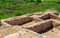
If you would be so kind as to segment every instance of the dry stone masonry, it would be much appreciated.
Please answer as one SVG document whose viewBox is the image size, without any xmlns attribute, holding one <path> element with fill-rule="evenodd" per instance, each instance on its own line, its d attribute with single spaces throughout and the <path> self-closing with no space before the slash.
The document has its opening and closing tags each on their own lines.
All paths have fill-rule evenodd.
<svg viewBox="0 0 60 38">
<path fill-rule="evenodd" d="M 0 38 L 60 38 L 60 14 L 55 11 L 51 10 L 49 10 L 45 12 L 39 12 L 31 14 L 28 14 L 20 16 L 13 17 L 6 19 L 1 20 L 0 23 Z"/>
</svg>

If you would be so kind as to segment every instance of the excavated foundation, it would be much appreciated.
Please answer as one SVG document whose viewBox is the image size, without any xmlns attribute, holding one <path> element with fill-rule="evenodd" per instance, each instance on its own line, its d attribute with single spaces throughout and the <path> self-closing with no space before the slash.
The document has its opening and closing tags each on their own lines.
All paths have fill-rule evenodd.
<svg viewBox="0 0 60 38">
<path fill-rule="evenodd" d="M 39 30 L 39 32 L 38 33 L 42 34 L 42 33 L 48 32 L 50 30 L 54 28 L 54 25 L 52 24 L 52 21 L 50 21 L 43 24 L 42 25 L 40 25 L 40 28 L 42 28 L 42 30 Z M 43 27 L 43 28 L 42 27 Z"/>
<path fill-rule="evenodd" d="M 48 14 L 50 13 L 43 15 L 40 17 L 38 18 L 45 20 L 51 19 L 60 20 L 60 18 L 54 14 Z"/>
<path fill-rule="evenodd" d="M 44 13 L 44 14 L 39 14 L 39 13 L 38 14 L 29 14 L 29 15 L 26 15 L 25 16 L 20 18 L 19 16 L 18 18 L 15 17 L 15 18 L 11 18 L 6 20 L 2 20 L 3 23 L 4 23 L 5 26 L 4 27 L 6 26 L 7 27 L 7 26 L 11 26 L 12 27 L 12 26 L 19 26 L 21 28 L 27 29 L 39 34 L 38 34 L 47 35 L 49 38 L 60 38 L 60 18 L 58 13 Z M 0 22 L 0 27 L 3 24 Z M 6 25 L 5 24 L 6 24 Z M 7 26 L 6 25 L 7 25 Z M 28 31 L 27 31 L 28 32 Z M 29 37 L 30 37 L 30 36 Z M 25 38 L 25 37 L 24 38 Z"/>
<path fill-rule="evenodd" d="M 47 32 L 52 29 L 53 29 L 54 25 L 53 26 L 53 21 L 49 19 L 51 19 L 60 20 L 60 19 L 57 15 L 56 17 L 57 14 L 56 13 L 52 14 L 48 13 L 49 14 L 44 14 L 39 17 L 37 18 L 39 19 L 32 17 L 24 17 L 19 19 L 15 19 L 11 20 L 13 19 L 6 21 L 8 20 L 3 21 L 13 26 L 18 25 L 22 27 L 22 28 L 29 29 L 36 32 L 41 34 Z M 33 16 L 34 14 L 30 15 L 28 16 Z M 37 13 L 36 15 L 38 15 Z M 39 15 L 40 15 L 40 14 L 39 13 Z"/>
<path fill-rule="evenodd" d="M 31 17 L 23 17 L 25 18 L 15 19 L 7 21 L 4 21 L 7 23 L 11 25 L 20 25 L 18 26 L 23 25 L 31 25 L 40 21 L 42 21 L 40 19 L 36 19 Z"/>
</svg>

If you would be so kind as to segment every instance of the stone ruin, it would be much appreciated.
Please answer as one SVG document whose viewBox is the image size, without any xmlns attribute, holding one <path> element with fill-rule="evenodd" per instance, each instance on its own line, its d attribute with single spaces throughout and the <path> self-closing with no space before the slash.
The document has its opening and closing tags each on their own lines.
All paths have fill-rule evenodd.
<svg viewBox="0 0 60 38">
<path fill-rule="evenodd" d="M 39 12 L 32 14 L 28 14 L 20 16 L 13 17 L 6 19 L 1 20 L 0 23 L 0 38 L 60 38 L 60 14 L 55 11 L 50 11 L 52 10 L 41 13 Z"/>
</svg>

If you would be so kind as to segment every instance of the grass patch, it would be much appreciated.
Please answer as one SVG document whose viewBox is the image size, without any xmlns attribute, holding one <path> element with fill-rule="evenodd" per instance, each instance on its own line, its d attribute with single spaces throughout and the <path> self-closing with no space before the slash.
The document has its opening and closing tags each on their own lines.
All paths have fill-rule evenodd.
<svg viewBox="0 0 60 38">
<path fill-rule="evenodd" d="M 9 17 L 18 16 L 25 14 L 33 13 L 41 11 L 44 11 L 49 9 L 53 9 L 58 11 L 59 13 L 60 11 L 60 4 L 59 3 L 51 2 L 42 2 L 38 4 L 34 3 L 30 3 L 20 2 L 6 2 L 0 1 L 0 19 L 9 18 Z"/>
</svg>

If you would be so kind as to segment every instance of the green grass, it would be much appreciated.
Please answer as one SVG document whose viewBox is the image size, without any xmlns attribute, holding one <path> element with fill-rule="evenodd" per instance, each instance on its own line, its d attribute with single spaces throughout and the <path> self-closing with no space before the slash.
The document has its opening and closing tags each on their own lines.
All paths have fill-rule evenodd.
<svg viewBox="0 0 60 38">
<path fill-rule="evenodd" d="M 35 12 L 44 11 L 49 9 L 53 9 L 58 11 L 59 13 L 60 11 L 60 4 L 59 3 L 51 2 L 43 2 L 38 4 L 34 3 L 30 3 L 20 2 L 14 2 L 16 3 L 12 2 L 6 2 L 0 1 L 0 19 L 3 19 L 15 16 L 19 16 L 25 14 L 34 13 Z"/>
</svg>

